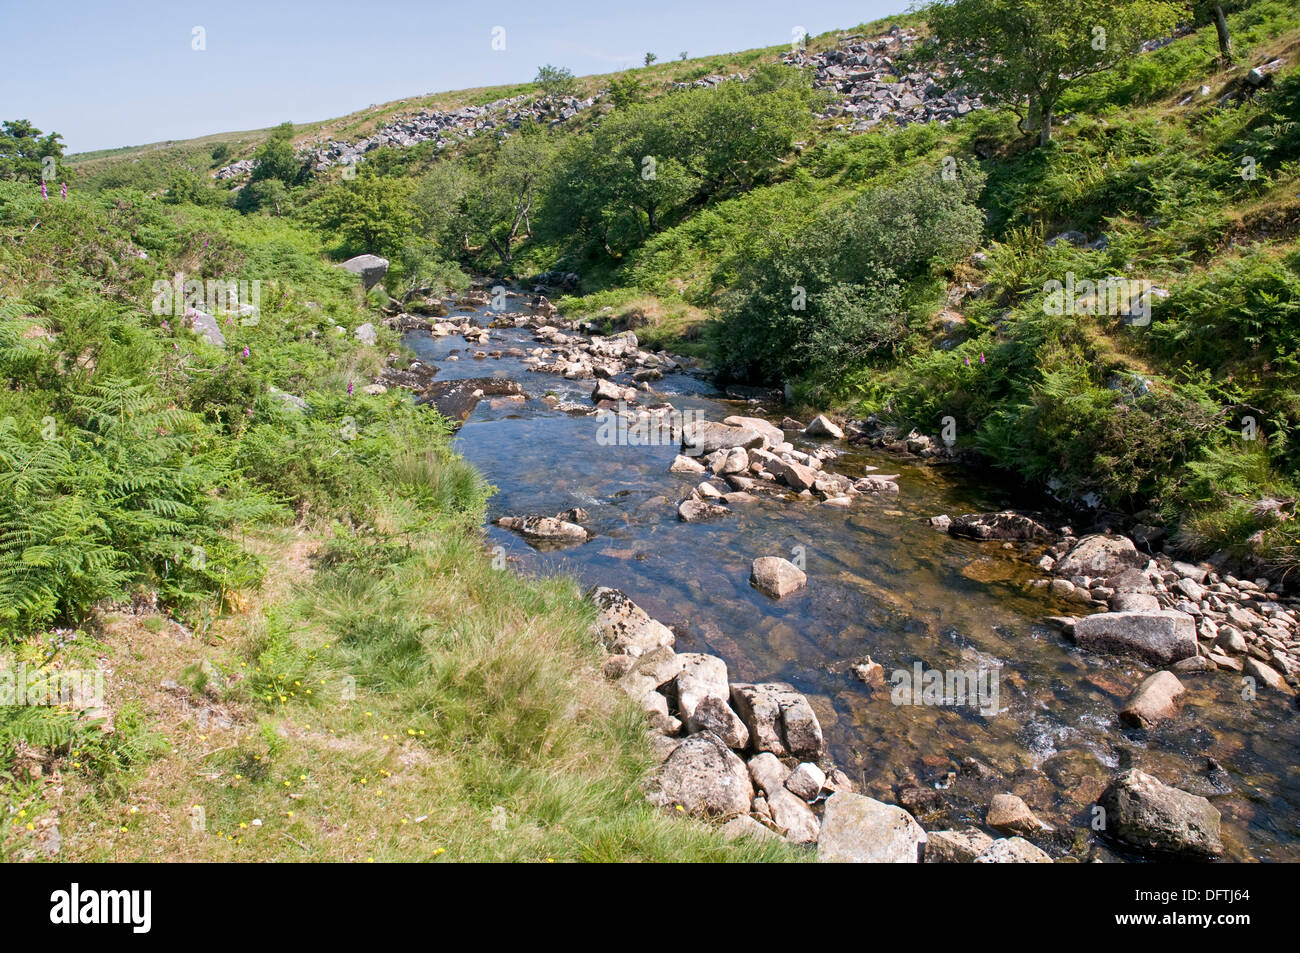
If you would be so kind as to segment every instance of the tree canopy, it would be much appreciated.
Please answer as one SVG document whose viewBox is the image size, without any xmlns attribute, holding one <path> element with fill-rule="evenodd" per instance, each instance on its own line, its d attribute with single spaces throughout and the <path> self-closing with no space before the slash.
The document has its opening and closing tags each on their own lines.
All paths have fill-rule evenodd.
<svg viewBox="0 0 1300 953">
<path fill-rule="evenodd" d="M 53 171 L 57 175 L 62 171 L 61 159 L 64 153 L 61 133 L 44 134 L 28 120 L 19 119 L 0 122 L 0 179 L 35 181 L 40 180 L 46 157 L 54 158 Z"/>
<path fill-rule="evenodd" d="M 1051 140 L 1054 106 L 1067 87 L 1079 78 L 1108 69 L 1138 52 L 1144 41 L 1168 35 L 1191 11 L 1181 0 L 937 0 L 926 9 L 934 56 L 961 73 L 961 80 L 980 90 L 987 100 L 1009 106 L 1021 117 L 1024 132 L 1038 132 L 1040 144 Z"/>
</svg>

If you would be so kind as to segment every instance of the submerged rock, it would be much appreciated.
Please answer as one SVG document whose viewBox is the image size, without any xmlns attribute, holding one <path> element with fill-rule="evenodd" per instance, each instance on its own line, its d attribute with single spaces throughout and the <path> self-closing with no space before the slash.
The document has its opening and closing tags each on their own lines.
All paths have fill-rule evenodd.
<svg viewBox="0 0 1300 953">
<path fill-rule="evenodd" d="M 1186 691 L 1174 673 L 1162 670 L 1146 678 L 1126 701 L 1119 715 L 1120 719 L 1128 724 L 1143 728 L 1150 728 L 1160 721 L 1175 718 L 1178 713 L 1177 699 Z"/>
<path fill-rule="evenodd" d="M 685 522 L 699 522 L 727 515 L 730 511 L 726 506 L 689 497 L 678 505 L 678 518 Z"/>
<path fill-rule="evenodd" d="M 580 525 L 551 517 L 533 516 L 513 517 L 507 516 L 496 519 L 496 524 L 519 533 L 527 539 L 536 541 L 581 543 L 587 541 L 589 533 Z"/>
<path fill-rule="evenodd" d="M 455 422 L 464 422 L 483 397 L 509 396 L 513 395 L 526 396 L 522 386 L 514 381 L 502 378 L 481 377 L 449 381 L 435 381 L 428 384 L 417 402 L 421 404 L 432 403 L 439 413 Z"/>
</svg>

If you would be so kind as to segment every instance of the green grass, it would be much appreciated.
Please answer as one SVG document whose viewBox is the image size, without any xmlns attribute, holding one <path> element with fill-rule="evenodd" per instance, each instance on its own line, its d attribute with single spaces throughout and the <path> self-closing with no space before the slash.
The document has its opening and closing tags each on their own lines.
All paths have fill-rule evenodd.
<svg viewBox="0 0 1300 953">
<path fill-rule="evenodd" d="M 70 471 L 35 499 L 70 506 L 88 522 L 76 540 L 84 562 L 43 562 L 44 610 L 5 618 L 0 656 L 52 673 L 107 668 L 104 721 L 64 708 L 0 708 L 0 858 L 37 861 L 57 824 L 64 860 L 437 860 L 598 861 L 799 860 L 807 854 L 783 844 L 725 841 L 714 825 L 663 814 L 646 803 L 638 786 L 651 764 L 643 714 L 600 674 L 600 651 L 589 631 L 592 612 L 571 580 L 526 580 L 494 567 L 480 531 L 489 486 L 450 449 L 446 422 L 397 391 L 371 398 L 359 392 L 395 339 L 385 330 L 378 349 L 362 348 L 346 331 L 369 319 L 355 279 L 323 261 L 321 236 L 298 223 L 215 208 L 164 205 L 140 192 L 120 191 L 44 203 L 26 184 L 0 184 L 0 355 L 10 386 L 0 392 L 0 476 L 23 487 L 35 477 L 6 440 L 41 454 L 70 445 Z M 152 314 L 153 282 L 179 272 L 263 281 L 259 322 L 226 324 L 224 349 L 197 340 L 176 316 Z M 181 437 L 213 468 L 199 496 L 161 506 L 147 466 Z M 116 430 L 81 412 L 112 374 L 131 387 Z M 7 496 L 0 539 L 7 547 L 32 525 L 16 508 L 34 497 L 23 490 Z M 78 638 L 51 654 L 52 625 L 80 625 Z M 5 568 L 34 567 L 37 549 L 26 543 Z M 271 387 L 304 397 L 309 410 L 300 413 L 272 395 Z M 121 488 L 141 484 L 150 496 L 143 505 L 125 503 Z M 234 508 L 237 491 L 265 501 L 256 512 Z M 152 506 L 167 520 L 163 527 L 139 522 Z M 207 554 L 199 572 L 189 547 L 201 539 Z M 165 533 L 184 549 L 180 556 L 160 544 Z M 119 442 L 128 465 L 115 470 Z"/>
</svg>

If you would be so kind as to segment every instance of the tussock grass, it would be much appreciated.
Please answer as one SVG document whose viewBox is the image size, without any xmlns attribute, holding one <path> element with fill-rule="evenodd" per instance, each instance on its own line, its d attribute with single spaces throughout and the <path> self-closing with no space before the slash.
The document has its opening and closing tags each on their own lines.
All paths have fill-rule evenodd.
<svg viewBox="0 0 1300 953">
<path fill-rule="evenodd" d="M 475 532 L 442 525 L 403 551 L 381 552 L 350 540 L 339 546 L 321 531 L 262 538 L 258 549 L 275 555 L 266 585 L 273 598 L 221 623 L 205 643 L 157 629 L 156 616 L 129 616 L 108 624 L 102 641 L 113 662 L 112 703 L 139 705 L 165 739 L 165 749 L 123 777 L 125 790 L 120 803 L 95 795 L 91 781 L 67 767 L 60 790 L 34 803 L 29 816 L 59 818 L 65 860 L 494 861 L 679 861 L 796 859 L 802 854 L 781 844 L 726 841 L 709 824 L 661 814 L 644 802 L 637 783 L 649 766 L 643 715 L 599 675 L 597 651 L 586 634 L 591 612 L 568 580 L 527 580 L 493 568 Z M 180 694 L 157 686 L 201 669 L 213 673 L 199 690 L 183 681 Z M 21 832 L 4 841 L 10 857 L 30 848 Z M 195 805 L 205 813 L 206 829 L 192 829 Z M 302 553 L 310 545 L 316 552 L 305 572 Z"/>
</svg>

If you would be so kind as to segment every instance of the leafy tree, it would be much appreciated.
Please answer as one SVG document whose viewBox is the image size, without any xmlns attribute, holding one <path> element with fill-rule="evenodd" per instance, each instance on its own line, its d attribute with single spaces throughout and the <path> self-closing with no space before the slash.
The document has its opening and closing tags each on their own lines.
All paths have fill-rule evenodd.
<svg viewBox="0 0 1300 953">
<path fill-rule="evenodd" d="M 553 147 L 551 139 L 545 135 L 521 136 L 505 139 L 488 161 L 486 173 L 472 180 L 466 200 L 466 209 L 475 234 L 495 250 L 503 266 L 509 267 L 512 263 L 514 246 L 522 234 L 531 234 L 533 206 L 539 195 Z"/>
<path fill-rule="evenodd" d="M 1195 0 L 1193 7 L 1194 22 L 1201 24 L 1211 23 L 1215 26 L 1222 64 L 1226 67 L 1231 65 L 1232 61 L 1231 39 L 1226 16 L 1226 12 L 1234 12 L 1245 7 L 1250 0 L 1227 0 L 1227 2 L 1208 2 L 1204 0 Z"/>
<path fill-rule="evenodd" d="M 233 203 L 236 208 L 245 213 L 264 209 L 277 217 L 284 215 L 289 208 L 289 191 L 281 180 L 274 178 L 266 178 L 250 182 L 238 192 Z"/>
<path fill-rule="evenodd" d="M 268 179 L 277 179 L 286 186 L 299 184 L 305 176 L 307 167 L 305 162 L 298 158 L 292 143 L 293 128 L 292 123 L 286 122 L 274 128 L 267 141 L 258 148 L 253 157 L 257 163 L 250 177 L 251 183 Z"/>
<path fill-rule="evenodd" d="M 611 82 L 609 90 L 610 98 L 616 109 L 621 109 L 643 101 L 645 97 L 644 87 L 634 75 L 629 73 L 615 78 Z"/>
<path fill-rule="evenodd" d="M 440 297 L 448 291 L 462 291 L 469 286 L 469 278 L 455 264 L 444 257 L 440 243 L 419 239 L 414 239 L 405 243 L 398 252 L 396 263 L 400 279 L 400 296 L 404 303 L 417 295 L 431 293 Z"/>
<path fill-rule="evenodd" d="M 447 160 L 436 162 L 419 183 L 413 197 L 416 233 L 422 239 L 436 245 L 444 258 L 457 259 L 469 251 L 473 226 L 468 205 L 472 177 L 464 163 Z"/>
<path fill-rule="evenodd" d="M 352 252 L 394 255 L 406 239 L 415 221 L 411 200 L 415 185 L 409 180 L 389 178 L 363 174 L 352 180 L 331 186 L 314 205 L 310 215 L 322 228 L 338 233 L 346 248 Z"/>
<path fill-rule="evenodd" d="M 187 204 L 213 206 L 221 204 L 228 194 L 209 185 L 205 176 L 188 168 L 179 168 L 172 171 L 164 200 L 170 204 Z"/>
<path fill-rule="evenodd" d="M 1004 104 L 1016 111 L 1023 131 L 1038 133 L 1040 145 L 1051 141 L 1054 106 L 1065 89 L 1079 78 L 1109 69 L 1137 52 L 1145 40 L 1167 35 L 1191 11 L 1181 0 L 936 0 L 925 11 L 932 35 L 933 53 L 953 70 L 960 70 L 962 81 L 980 90 L 988 100 Z"/>
<path fill-rule="evenodd" d="M 769 178 L 809 127 L 811 90 L 797 70 L 760 71 L 751 82 L 724 84 L 717 88 L 685 91 L 617 109 L 590 134 L 570 139 L 561 151 L 546 189 L 546 226 L 558 238 L 578 237 L 597 244 L 613 257 L 644 240 L 693 205 L 724 193 L 744 191 Z"/>
<path fill-rule="evenodd" d="M 55 175 L 60 175 L 64 172 L 60 161 L 64 152 L 61 133 L 44 134 L 29 121 L 20 119 L 0 122 L 0 179 L 18 180 L 35 182 L 40 180 L 44 159 L 52 156 L 55 160 Z"/>
<path fill-rule="evenodd" d="M 578 83 L 572 72 L 566 68 L 553 66 L 548 64 L 539 68 L 533 81 L 542 87 L 545 97 L 552 101 L 574 96 L 578 88 Z"/>
<path fill-rule="evenodd" d="M 657 55 L 651 52 L 646 52 L 644 59 L 644 63 L 645 67 L 648 67 L 658 60 Z"/>
<path fill-rule="evenodd" d="M 794 237 L 753 258 L 723 302 L 721 326 L 712 344 L 716 363 L 735 377 L 774 381 L 812 370 L 831 378 L 898 356 L 910 333 L 905 304 L 908 282 L 923 280 L 931 269 L 949 264 L 974 246 L 982 232 L 983 215 L 974 202 L 983 185 L 983 176 L 971 167 L 959 167 L 959 174 L 950 180 L 928 171 L 913 174 L 895 186 L 868 192 L 817 220 Z"/>
</svg>

